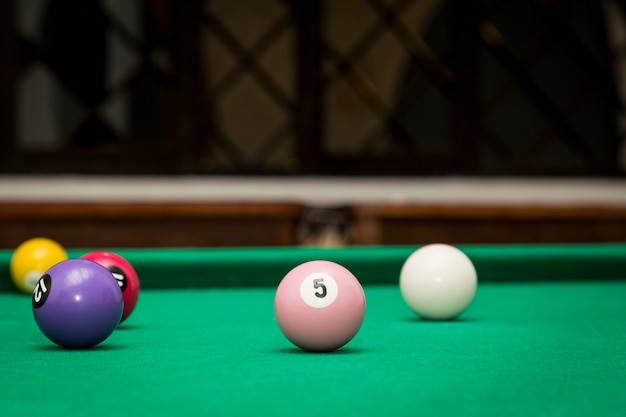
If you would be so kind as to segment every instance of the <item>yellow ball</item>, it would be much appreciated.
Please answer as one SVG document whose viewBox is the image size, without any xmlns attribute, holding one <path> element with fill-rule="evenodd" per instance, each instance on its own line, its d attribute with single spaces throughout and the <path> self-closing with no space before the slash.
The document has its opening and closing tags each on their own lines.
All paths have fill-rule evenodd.
<svg viewBox="0 0 626 417">
<path fill-rule="evenodd" d="M 17 247 L 12 256 L 10 262 L 10 267 L 11 277 L 17 288 L 26 293 L 32 293 L 37 282 L 42 275 L 52 266 L 69 258 L 65 250 L 59 243 L 47 238 L 33 238 L 24 242 Z"/>
</svg>

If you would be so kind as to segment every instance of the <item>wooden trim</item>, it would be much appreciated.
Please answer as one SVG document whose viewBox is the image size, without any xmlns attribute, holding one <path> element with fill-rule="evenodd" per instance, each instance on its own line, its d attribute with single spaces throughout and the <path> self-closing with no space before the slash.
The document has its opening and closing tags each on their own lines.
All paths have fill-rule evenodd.
<svg viewBox="0 0 626 417">
<path fill-rule="evenodd" d="M 300 208 L 298 204 L 278 203 L 182 203 L 160 202 L 122 203 L 121 202 L 107 203 L 84 202 L 78 203 L 45 203 L 15 202 L 13 203 L 0 203 L 0 220 L 37 219 L 112 219 L 121 218 L 132 219 L 179 218 L 183 219 L 194 218 L 241 218 L 299 216 Z"/>
<path fill-rule="evenodd" d="M 301 244 L 298 231 L 302 228 L 305 206 L 295 203 L 262 203 L 249 201 L 212 203 L 204 202 L 46 202 L 18 202 L 0 203 L 0 248 L 12 248 L 28 238 L 36 236 L 46 236 L 57 240 L 67 247 L 162 247 L 201 246 L 284 246 Z M 626 207 L 602 205 L 583 205 L 553 206 L 530 205 L 376 204 L 356 204 L 346 208 L 348 212 L 347 243 L 365 245 L 423 244 L 437 241 L 451 243 L 525 243 L 626 242 Z"/>
<path fill-rule="evenodd" d="M 607 218 L 626 219 L 626 207 L 622 207 L 603 205 L 571 205 L 565 206 L 543 205 L 461 205 L 456 204 L 444 205 L 424 205 L 412 204 L 404 205 L 385 204 L 381 205 L 360 205 L 353 208 L 356 215 L 365 216 L 372 216 L 390 218 L 410 218 L 425 217 L 448 218 L 517 218 L 521 219 L 534 218 L 545 218 L 549 219 L 562 218 L 584 219 L 597 218 Z"/>
<path fill-rule="evenodd" d="M 626 242 L 626 207 L 602 206 L 570 206 L 468 205 L 363 205 L 353 207 L 354 229 L 353 227 L 354 240 L 362 244 L 421 244 L 436 241 L 451 243 L 541 243 L 594 242 Z"/>
<path fill-rule="evenodd" d="M 298 223 L 300 219 L 300 207 L 294 204 L 230 203 L 214 204 L 200 203 L 32 203 L 0 203 L 0 248 L 13 248 L 26 239 L 37 236 L 45 236 L 56 240 L 67 247 L 189 247 L 218 246 L 286 246 L 296 244 Z"/>
</svg>

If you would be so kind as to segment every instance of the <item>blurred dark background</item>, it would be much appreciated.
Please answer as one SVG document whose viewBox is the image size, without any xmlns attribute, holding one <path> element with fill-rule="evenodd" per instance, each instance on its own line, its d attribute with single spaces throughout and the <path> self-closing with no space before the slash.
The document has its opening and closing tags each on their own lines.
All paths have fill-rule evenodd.
<svg viewBox="0 0 626 417">
<path fill-rule="evenodd" d="M 623 176 L 626 165 L 620 123 L 622 109 L 620 89 L 626 38 L 623 34 L 624 10 L 620 1 L 460 0 L 366 0 L 314 1 L 245 0 L 182 1 L 164 0 L 25 0 L 0 2 L 0 136 L 0 173 L 299 175 L 416 175 Z"/>
</svg>

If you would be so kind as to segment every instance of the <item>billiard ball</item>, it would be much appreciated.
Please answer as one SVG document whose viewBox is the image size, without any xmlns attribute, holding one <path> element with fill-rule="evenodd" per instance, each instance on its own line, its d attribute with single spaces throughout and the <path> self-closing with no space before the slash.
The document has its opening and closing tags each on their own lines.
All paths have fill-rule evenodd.
<svg viewBox="0 0 626 417">
<path fill-rule="evenodd" d="M 124 302 L 124 308 L 120 322 L 125 321 L 134 310 L 138 300 L 140 289 L 140 282 L 137 273 L 131 264 L 123 257 L 115 253 L 107 251 L 94 251 L 82 255 L 81 258 L 96 262 L 108 269 L 116 279 L 122 291 Z"/>
<path fill-rule="evenodd" d="M 54 265 L 43 274 L 34 288 L 32 299 L 32 309 L 35 321 L 42 333 L 51 341 L 65 348 L 76 349 L 90 348 L 100 343 L 109 337 L 119 324 L 123 309 L 123 300 L 122 293 L 116 280 L 106 268 L 92 261 L 81 259 L 69 259 Z"/>
<path fill-rule="evenodd" d="M 477 275 L 474 265 L 467 255 L 457 248 L 450 245 L 437 243 L 424 246 L 416 250 L 405 260 L 400 273 L 400 288 L 403 299 L 411 310 L 423 318 L 430 320 L 452 320 L 461 314 L 471 303 L 474 298 L 477 287 Z"/>
<path fill-rule="evenodd" d="M 31 294 L 37 282 L 41 276 L 48 268 L 61 261 L 68 259 L 68 256 L 64 248 L 57 242 L 48 238 L 36 237 L 25 241 L 18 246 L 13 253 L 10 262 L 10 273 L 12 280 L 18 289 L 25 293 Z"/>
<path fill-rule="evenodd" d="M 280 282 L 275 293 L 274 304 L 275 318 L 282 333 L 295 345 L 306 351 L 327 352 L 336 350 L 348 343 L 360 329 L 364 318 L 366 303 L 364 291 L 358 280 L 348 269 L 334 262 L 322 260 L 315 260 L 300 264 L 288 272 Z"/>
</svg>

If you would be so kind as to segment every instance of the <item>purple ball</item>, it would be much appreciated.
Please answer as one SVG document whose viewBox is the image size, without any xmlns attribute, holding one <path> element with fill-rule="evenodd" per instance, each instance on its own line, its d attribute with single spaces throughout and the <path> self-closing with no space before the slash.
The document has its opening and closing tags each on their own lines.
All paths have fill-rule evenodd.
<svg viewBox="0 0 626 417">
<path fill-rule="evenodd" d="M 48 339 L 62 347 L 76 349 L 87 348 L 97 345 L 110 336 L 119 324 L 123 309 L 123 296 L 116 279 L 106 268 L 92 261 L 81 259 L 68 259 L 49 268 L 39 280 L 33 292 L 32 305 L 35 320 L 39 328 Z"/>
</svg>

